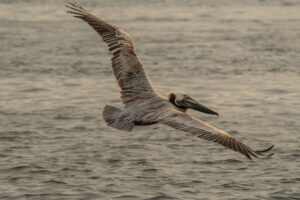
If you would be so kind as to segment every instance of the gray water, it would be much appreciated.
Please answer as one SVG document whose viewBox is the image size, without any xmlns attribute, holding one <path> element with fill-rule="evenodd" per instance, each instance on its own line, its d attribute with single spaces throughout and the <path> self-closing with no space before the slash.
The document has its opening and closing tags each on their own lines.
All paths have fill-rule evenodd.
<svg viewBox="0 0 300 200">
<path fill-rule="evenodd" d="M 96 33 L 85 23 L 66 14 L 65 1 L 55 0 L 48 1 L 36 0 L 0 0 L 0 199 L 112 199 L 116 200 L 217 199 L 300 199 L 300 133 L 300 1 L 284 0 L 247 1 L 187 0 L 110 1 L 100 0 L 78 1 L 89 11 L 129 32 L 135 40 L 135 45 L 155 88 L 165 97 L 172 91 L 187 91 L 197 100 L 221 114 L 219 118 L 192 111 L 187 112 L 230 133 L 252 147 L 258 149 L 266 147 L 271 144 L 275 145 L 273 157 L 249 161 L 240 154 L 160 124 L 146 127 L 139 127 L 130 132 L 122 132 L 107 126 L 102 120 L 101 113 L 105 103 L 122 108 L 119 97 L 119 89 L 113 77 L 108 50 Z"/>
</svg>

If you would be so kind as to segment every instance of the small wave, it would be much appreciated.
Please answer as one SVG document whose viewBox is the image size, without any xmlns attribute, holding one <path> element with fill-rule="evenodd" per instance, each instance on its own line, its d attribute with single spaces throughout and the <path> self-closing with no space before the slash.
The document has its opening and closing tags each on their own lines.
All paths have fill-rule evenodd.
<svg viewBox="0 0 300 200">
<path fill-rule="evenodd" d="M 176 17 L 178 18 L 166 17 L 156 17 L 156 18 L 152 16 L 150 17 L 142 16 L 144 17 L 137 17 L 130 20 L 137 22 L 135 21 L 148 22 L 185 22 L 191 20 L 188 18 L 181 17 L 181 18 Z"/>
<path fill-rule="evenodd" d="M 170 199 L 175 200 L 179 198 L 175 198 L 175 197 L 164 194 L 159 194 L 161 195 L 157 195 L 149 198 L 143 199 L 146 200 L 163 200 Z"/>
<path fill-rule="evenodd" d="M 47 89 L 45 88 L 32 88 L 24 90 L 20 91 L 22 92 L 26 92 L 24 93 L 31 92 L 38 92 L 47 91 Z"/>
<path fill-rule="evenodd" d="M 300 197 L 293 196 L 289 197 L 294 200 L 300 200 Z M 300 195 L 299 193 L 298 195 Z"/>
<path fill-rule="evenodd" d="M 154 168 L 151 168 L 143 170 L 143 172 L 154 172 L 158 171 L 158 170 Z"/>
<path fill-rule="evenodd" d="M 51 171 L 45 169 L 42 169 L 38 170 L 31 170 L 30 173 L 37 174 L 47 174 L 51 172 Z"/>
<path fill-rule="evenodd" d="M 59 114 L 55 117 L 54 118 L 54 119 L 59 120 L 69 120 L 73 118 L 67 117 Z"/>
<path fill-rule="evenodd" d="M 96 176 L 87 177 L 90 179 L 96 179 L 94 180 L 99 179 L 101 178 L 97 176 Z"/>
<path fill-rule="evenodd" d="M 87 131 L 88 129 L 86 127 L 82 126 L 75 126 L 77 127 L 73 127 L 72 130 L 75 131 Z"/>
<path fill-rule="evenodd" d="M 66 182 L 55 180 L 47 180 L 49 181 L 45 181 L 42 183 L 51 184 L 65 184 L 63 185 L 68 184 Z"/>
<path fill-rule="evenodd" d="M 10 168 L 8 168 L 4 171 L 22 171 L 30 168 L 30 166 L 26 165 L 19 165 L 21 166 L 17 166 Z"/>
<path fill-rule="evenodd" d="M 18 136 L 2 136 L 1 138 L 0 136 L 0 141 L 7 141 L 12 142 L 17 141 L 22 138 Z"/>
<path fill-rule="evenodd" d="M 247 184 L 237 183 L 232 182 L 230 183 L 225 183 L 218 186 L 220 188 L 229 188 L 237 190 L 251 190 L 251 188 L 252 186 Z"/>
<path fill-rule="evenodd" d="M 140 159 L 142 160 L 137 160 L 135 164 L 136 165 L 144 165 L 148 164 L 147 160 L 145 159 Z"/>
<path fill-rule="evenodd" d="M 134 195 L 120 195 L 122 196 L 118 196 L 113 199 L 121 199 L 119 200 L 129 199 L 133 200 L 134 199 L 140 199 L 138 196 Z"/>
<path fill-rule="evenodd" d="M 233 159 L 227 159 L 220 162 L 227 163 L 242 163 L 242 161 L 241 160 Z"/>
<path fill-rule="evenodd" d="M 294 178 L 288 179 L 284 178 L 280 180 L 280 183 L 286 184 L 295 183 L 299 183 L 300 182 L 300 178 Z"/>
<path fill-rule="evenodd" d="M 122 160 L 118 159 L 108 159 L 107 162 L 113 164 L 118 163 Z"/>
</svg>

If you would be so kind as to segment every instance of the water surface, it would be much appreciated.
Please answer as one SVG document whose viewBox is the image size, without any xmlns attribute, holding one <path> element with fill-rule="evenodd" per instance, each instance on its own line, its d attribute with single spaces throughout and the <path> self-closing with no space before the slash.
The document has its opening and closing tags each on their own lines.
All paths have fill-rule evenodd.
<svg viewBox="0 0 300 200">
<path fill-rule="evenodd" d="M 280 1 L 194 0 L 106 1 L 102 0 L 80 1 L 83 6 L 98 16 L 126 30 L 134 38 L 137 50 L 155 87 L 165 97 L 172 91 L 187 91 L 196 99 L 222 115 L 217 117 L 189 111 L 193 115 L 229 132 L 250 146 L 259 149 L 274 143 L 275 155 L 271 158 L 249 161 L 241 155 L 214 144 L 159 124 L 143 128 L 139 127 L 130 132 L 122 132 L 106 126 L 102 120 L 101 113 L 105 103 L 122 108 L 119 97 L 119 90 L 112 74 L 108 50 L 100 38 L 88 25 L 66 14 L 65 1 L 17 0 L 0 0 L 0 181 L 0 199 L 154 199 L 159 200 L 172 199 L 300 199 L 299 183 L 300 179 L 299 129 L 300 125 L 300 39 L 300 3 L 296 1 Z"/>
</svg>

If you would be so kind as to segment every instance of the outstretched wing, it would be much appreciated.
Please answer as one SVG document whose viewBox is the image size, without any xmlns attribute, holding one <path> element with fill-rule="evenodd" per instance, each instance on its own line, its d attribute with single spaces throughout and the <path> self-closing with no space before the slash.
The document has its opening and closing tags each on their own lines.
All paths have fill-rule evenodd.
<svg viewBox="0 0 300 200">
<path fill-rule="evenodd" d="M 68 12 L 74 15 L 74 17 L 79 18 L 88 23 L 102 38 L 105 43 L 107 43 L 109 50 L 113 54 L 112 61 L 112 66 L 114 74 L 119 85 L 121 89 L 121 95 L 122 103 L 127 106 L 137 101 L 139 101 L 156 96 L 158 95 L 153 88 L 141 62 L 136 52 L 133 41 L 129 34 L 115 26 L 112 25 L 102 20 L 91 14 L 80 6 L 74 1 L 67 3 L 66 7 L 70 9 Z"/>
<path fill-rule="evenodd" d="M 167 115 L 160 120 L 160 123 L 162 123 L 179 130 L 190 133 L 200 138 L 220 144 L 228 148 L 238 152 L 242 154 L 251 160 L 251 156 L 258 157 L 258 155 L 262 155 L 262 153 L 270 150 L 274 147 L 272 146 L 264 150 L 254 150 L 248 146 L 244 144 L 229 134 L 210 125 L 209 124 L 195 118 L 195 117 L 173 110 L 169 110 Z"/>
</svg>

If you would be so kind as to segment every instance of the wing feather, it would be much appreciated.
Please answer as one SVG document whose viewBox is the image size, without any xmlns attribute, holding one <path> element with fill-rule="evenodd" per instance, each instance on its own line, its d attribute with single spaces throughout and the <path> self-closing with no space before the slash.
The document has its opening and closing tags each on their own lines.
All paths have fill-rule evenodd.
<svg viewBox="0 0 300 200">
<path fill-rule="evenodd" d="M 133 41 L 130 35 L 124 31 L 115 26 L 104 21 L 91 14 L 80 6 L 74 1 L 67 3 L 66 7 L 70 10 L 67 12 L 73 14 L 74 17 L 79 18 L 88 23 L 102 38 L 105 43 L 107 43 L 109 50 L 113 55 L 111 60 L 112 64 L 113 71 L 117 81 L 121 89 L 121 98 L 123 103 L 127 106 L 135 102 L 157 96 L 157 94 L 153 87 L 136 52 Z"/>
<path fill-rule="evenodd" d="M 242 154 L 251 160 L 251 156 L 258 157 L 258 155 L 263 155 L 260 153 L 270 150 L 273 146 L 261 151 L 257 151 L 244 144 L 240 141 L 229 134 L 210 125 L 192 116 L 173 110 L 172 110 L 169 115 L 164 116 L 159 122 L 179 130 L 190 133 L 202 139 L 214 142 L 220 144 L 225 147 L 233 150 Z"/>
</svg>

